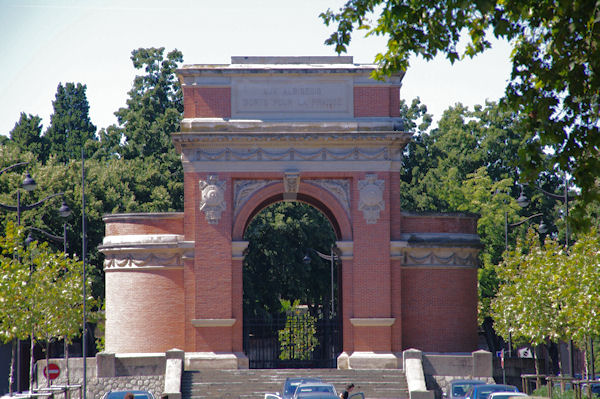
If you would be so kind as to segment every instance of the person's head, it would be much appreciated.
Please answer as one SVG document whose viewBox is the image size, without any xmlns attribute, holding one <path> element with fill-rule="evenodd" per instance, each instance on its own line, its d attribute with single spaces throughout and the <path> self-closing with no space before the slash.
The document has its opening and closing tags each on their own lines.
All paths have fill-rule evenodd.
<svg viewBox="0 0 600 399">
<path fill-rule="evenodd" d="M 354 384 L 352 383 L 348 384 L 346 387 L 346 391 L 350 392 L 354 387 Z"/>
<path fill-rule="evenodd" d="M 134 399 L 134 394 L 131 392 L 129 392 L 125 394 L 124 399 Z"/>
</svg>

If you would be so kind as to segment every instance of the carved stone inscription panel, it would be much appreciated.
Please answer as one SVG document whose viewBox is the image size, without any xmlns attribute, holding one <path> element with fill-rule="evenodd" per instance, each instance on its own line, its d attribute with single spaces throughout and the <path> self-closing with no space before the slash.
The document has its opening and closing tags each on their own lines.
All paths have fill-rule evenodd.
<svg viewBox="0 0 600 399">
<path fill-rule="evenodd" d="M 300 77 L 296 78 L 268 78 L 270 79 L 245 77 L 232 79 L 232 117 L 265 117 L 281 119 L 291 117 L 307 119 L 314 117 L 330 119 L 335 118 L 349 118 L 353 116 L 353 91 L 351 81 L 347 79 L 321 79 Z"/>
</svg>

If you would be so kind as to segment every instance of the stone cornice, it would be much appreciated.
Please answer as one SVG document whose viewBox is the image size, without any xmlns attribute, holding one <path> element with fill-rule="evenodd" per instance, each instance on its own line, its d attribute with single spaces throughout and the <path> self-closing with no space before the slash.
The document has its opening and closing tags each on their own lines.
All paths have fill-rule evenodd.
<svg viewBox="0 0 600 399">
<path fill-rule="evenodd" d="M 207 118 L 184 118 L 181 123 L 181 133 L 173 133 L 173 137 L 187 133 L 211 133 L 222 132 L 261 135 L 265 133 L 276 133 L 288 135 L 295 133 L 319 133 L 323 134 L 368 132 L 373 133 L 386 133 L 393 132 L 402 133 L 403 123 L 401 118 L 374 117 L 370 118 L 349 119 L 340 121 L 304 120 L 283 119 L 279 120 L 237 119 Z M 410 134 L 404 133 L 410 138 Z"/>
<path fill-rule="evenodd" d="M 160 213 L 132 213 L 110 214 L 104 214 L 102 218 L 103 222 L 124 222 L 141 220 L 158 219 L 184 219 L 184 212 L 162 212 Z"/>
</svg>

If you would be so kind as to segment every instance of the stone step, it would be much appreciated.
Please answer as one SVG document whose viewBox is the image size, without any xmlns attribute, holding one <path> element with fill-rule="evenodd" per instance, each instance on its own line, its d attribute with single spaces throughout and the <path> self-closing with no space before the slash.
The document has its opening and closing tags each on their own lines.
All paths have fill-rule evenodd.
<svg viewBox="0 0 600 399">
<path fill-rule="evenodd" d="M 280 392 L 286 378 L 292 376 L 321 377 L 324 382 L 332 383 L 338 391 L 342 391 L 347 383 L 352 382 L 357 386 L 356 392 L 364 392 L 367 399 L 382 398 L 390 399 L 394 398 L 405 399 L 409 397 L 405 376 L 402 370 L 348 370 L 326 369 L 273 369 L 212 370 L 192 371 L 185 372 L 182 378 L 182 399 L 262 399 L 265 393 Z"/>
</svg>

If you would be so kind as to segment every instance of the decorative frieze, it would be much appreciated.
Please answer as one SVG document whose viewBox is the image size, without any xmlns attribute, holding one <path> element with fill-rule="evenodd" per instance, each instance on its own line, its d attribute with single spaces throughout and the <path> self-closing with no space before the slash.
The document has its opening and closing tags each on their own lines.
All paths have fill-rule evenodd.
<svg viewBox="0 0 600 399">
<path fill-rule="evenodd" d="M 224 194 L 225 190 L 225 181 L 220 181 L 216 175 L 209 175 L 206 180 L 200 180 L 199 184 L 201 192 L 201 196 L 199 209 L 205 213 L 205 217 L 209 224 L 218 224 L 221 217 L 221 213 L 226 209 L 226 203 Z"/>
<path fill-rule="evenodd" d="M 150 234 L 146 235 L 134 235 L 108 236 L 104 238 L 102 245 L 99 246 L 99 250 L 105 255 L 104 265 L 105 271 L 132 269 L 140 270 L 166 268 L 175 269 L 183 267 L 183 258 L 188 257 L 193 258 L 193 242 L 185 241 L 183 235 L 167 234 Z"/>
<path fill-rule="evenodd" d="M 210 149 L 195 149 L 187 155 L 187 160 L 191 162 L 208 161 L 221 161 L 225 162 L 234 161 L 342 161 L 346 160 L 361 161 L 382 161 L 392 160 L 388 147 L 383 147 L 372 149 L 367 149 L 356 147 L 346 149 L 342 148 L 335 150 L 328 148 L 306 149 L 293 148 L 275 149 L 260 148 L 246 149 L 228 148 Z"/>
<path fill-rule="evenodd" d="M 450 252 L 452 253 L 442 255 L 439 251 L 434 250 L 432 251 L 420 256 L 411 253 L 407 250 L 404 254 L 403 266 L 412 267 L 464 267 L 473 268 L 478 266 L 477 252 L 472 252 L 464 253 L 462 257 L 458 252 Z"/>
<path fill-rule="evenodd" d="M 169 256 L 162 256 L 152 253 L 127 253 L 123 254 L 111 254 L 106 256 L 104 262 L 104 269 L 111 269 L 136 268 L 163 268 L 167 267 L 174 268 L 179 268 L 183 267 L 182 259 L 180 254 L 177 254 Z"/>
<path fill-rule="evenodd" d="M 367 174 L 364 180 L 358 180 L 359 196 L 359 202 L 358 209 L 362 211 L 367 224 L 373 224 L 378 221 L 381 211 L 385 209 L 385 203 L 383 199 L 383 195 L 385 184 L 384 180 L 378 180 L 376 174 Z"/>
</svg>

